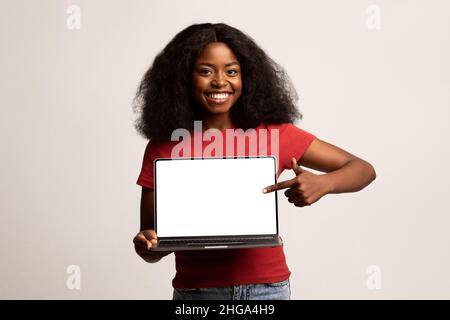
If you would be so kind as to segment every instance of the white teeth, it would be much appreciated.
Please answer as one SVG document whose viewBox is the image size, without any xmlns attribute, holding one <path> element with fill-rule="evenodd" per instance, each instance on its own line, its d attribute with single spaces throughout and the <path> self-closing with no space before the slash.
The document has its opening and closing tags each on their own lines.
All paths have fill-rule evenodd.
<svg viewBox="0 0 450 320">
<path fill-rule="evenodd" d="M 225 99 L 230 95 L 229 93 L 215 94 L 210 93 L 208 94 L 207 95 L 207 96 L 213 98 L 213 99 L 217 99 L 221 100 Z"/>
</svg>

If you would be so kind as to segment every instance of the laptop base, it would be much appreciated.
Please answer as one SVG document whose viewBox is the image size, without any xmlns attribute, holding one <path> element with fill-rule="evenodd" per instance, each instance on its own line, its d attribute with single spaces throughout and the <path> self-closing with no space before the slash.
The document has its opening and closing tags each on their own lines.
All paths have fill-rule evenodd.
<svg viewBox="0 0 450 320">
<path fill-rule="evenodd" d="M 164 240 L 158 240 L 156 247 L 152 247 L 151 250 L 156 251 L 180 251 L 203 250 L 233 249 L 254 248 L 269 247 L 273 247 L 282 246 L 283 244 L 282 238 L 279 236 L 275 236 L 269 239 L 263 239 L 256 241 L 245 241 L 245 239 L 221 241 L 218 240 L 213 242 L 209 241 L 209 242 L 202 243 L 201 241 L 189 242 L 189 240 L 184 240 L 183 243 L 168 243 Z"/>
</svg>

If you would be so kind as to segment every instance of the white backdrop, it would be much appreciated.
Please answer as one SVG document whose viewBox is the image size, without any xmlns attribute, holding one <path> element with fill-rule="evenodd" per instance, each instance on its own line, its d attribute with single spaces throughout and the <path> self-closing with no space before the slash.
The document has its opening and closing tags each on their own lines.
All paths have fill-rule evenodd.
<svg viewBox="0 0 450 320">
<path fill-rule="evenodd" d="M 377 179 L 361 192 L 326 196 L 310 207 L 296 208 L 280 196 L 280 229 L 290 270 L 292 299 L 335 299 L 450 298 L 449 204 L 448 199 L 449 164 L 450 50 L 450 2 L 443 0 L 347 1 L 266 1 L 254 0 L 213 3 L 209 1 L 72 1 L 49 0 L 43 1 L 1 0 L 0 21 L 0 138 L 1 143 L 0 298 L 79 299 L 171 299 L 171 281 L 175 273 L 174 256 L 168 256 L 156 264 L 146 264 L 134 252 L 132 240 L 139 227 L 140 188 L 135 183 L 141 167 L 146 141 L 134 131 L 131 101 L 142 76 L 158 53 L 175 34 L 192 23 L 225 22 L 251 35 L 264 50 L 288 72 L 300 96 L 299 107 L 305 116 L 298 126 L 369 161 L 376 169 Z M 67 28 L 69 5 L 76 5 L 80 9 L 81 29 Z M 70 285 L 74 274 L 81 274 L 79 289 Z M 294 173 L 285 171 L 279 180 L 291 178 Z"/>
</svg>

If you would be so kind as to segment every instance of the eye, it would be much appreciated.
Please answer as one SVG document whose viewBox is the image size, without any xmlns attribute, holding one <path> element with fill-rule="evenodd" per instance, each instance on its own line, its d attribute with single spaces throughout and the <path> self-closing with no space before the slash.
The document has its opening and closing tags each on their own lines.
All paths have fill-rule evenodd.
<svg viewBox="0 0 450 320">
<path fill-rule="evenodd" d="M 236 70 L 229 70 L 227 71 L 231 72 L 230 71 L 235 73 L 231 75 L 235 75 L 239 72 Z"/>
<path fill-rule="evenodd" d="M 198 72 L 200 72 L 200 74 L 205 74 L 205 72 L 210 72 L 210 70 L 206 69 L 202 69 Z"/>
</svg>

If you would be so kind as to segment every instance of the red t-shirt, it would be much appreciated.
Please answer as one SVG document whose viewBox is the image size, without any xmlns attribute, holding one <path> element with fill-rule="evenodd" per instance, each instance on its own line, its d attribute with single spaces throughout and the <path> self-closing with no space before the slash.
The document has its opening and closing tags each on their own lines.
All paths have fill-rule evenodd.
<svg viewBox="0 0 450 320">
<path fill-rule="evenodd" d="M 268 248 L 229 249 L 221 250 L 193 251 L 183 251 L 175 252 L 176 274 L 172 282 L 174 288 L 196 288 L 219 287 L 248 284 L 279 282 L 288 279 L 291 273 L 286 263 L 283 247 Z M 293 156 L 298 160 L 302 156 L 316 136 L 289 123 L 281 124 L 262 124 L 255 128 L 257 134 L 261 129 L 265 129 L 266 134 L 257 137 L 265 137 L 263 141 L 267 141 L 267 148 L 261 155 L 273 155 L 277 157 L 277 179 L 284 169 L 291 169 L 291 160 Z M 170 141 L 155 143 L 150 141 L 147 145 L 143 159 L 142 169 L 137 181 L 137 185 L 153 189 L 153 161 L 157 158 L 171 158 L 172 149 L 180 141 Z M 242 152 L 237 150 L 237 140 L 235 139 L 234 155 L 229 154 L 226 149 L 227 142 L 225 130 L 221 130 L 224 146 L 223 155 L 230 156 L 242 156 Z M 271 138 L 275 140 L 276 134 L 272 135 L 272 129 L 278 129 L 278 151 L 271 150 Z M 246 142 L 245 156 L 255 156 L 254 149 L 250 149 Z M 213 141 L 202 141 L 201 146 L 202 150 Z M 194 143 L 192 142 L 191 156 L 201 156 L 194 153 Z M 257 155 L 260 155 L 260 147 L 257 147 Z"/>
</svg>

